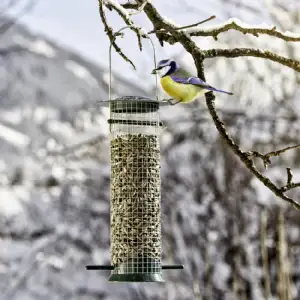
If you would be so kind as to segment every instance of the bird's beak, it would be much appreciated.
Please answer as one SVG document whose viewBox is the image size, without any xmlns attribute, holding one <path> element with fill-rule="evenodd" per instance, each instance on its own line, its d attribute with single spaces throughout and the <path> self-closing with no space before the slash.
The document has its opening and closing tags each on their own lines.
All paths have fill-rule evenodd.
<svg viewBox="0 0 300 300">
<path fill-rule="evenodd" d="M 159 69 L 153 69 L 151 73 L 152 74 L 157 74 L 157 70 Z"/>
</svg>

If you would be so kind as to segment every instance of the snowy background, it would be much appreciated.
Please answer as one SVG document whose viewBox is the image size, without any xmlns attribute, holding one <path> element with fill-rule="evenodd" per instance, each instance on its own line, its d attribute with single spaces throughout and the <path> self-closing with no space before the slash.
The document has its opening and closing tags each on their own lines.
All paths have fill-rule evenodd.
<svg viewBox="0 0 300 300">
<path fill-rule="evenodd" d="M 7 12 L 5 8 L 10 1 L 4 0 L 0 5 L 0 246 L 0 300 L 123 299 L 166 299 L 170 300 L 211 299 L 264 299 L 264 277 L 261 250 L 261 214 L 265 214 L 267 218 L 265 242 L 269 260 L 272 299 L 288 300 L 300 298 L 300 214 L 273 195 L 244 168 L 221 141 L 203 102 L 161 109 L 161 117 L 167 127 L 161 135 L 162 165 L 162 215 L 164 263 L 184 263 L 184 271 L 166 271 L 164 284 L 112 284 L 107 282 L 110 273 L 85 271 L 85 264 L 109 264 L 109 159 L 107 110 L 98 108 L 97 101 L 107 100 L 108 80 L 108 40 L 103 31 L 96 0 L 51 0 L 39 0 L 33 8 L 24 14 L 22 10 L 27 1 L 22 1 Z M 216 101 L 219 113 L 231 134 L 244 150 L 270 151 L 299 143 L 299 75 L 285 67 L 259 59 L 247 58 L 226 59 L 220 58 L 205 62 L 208 83 L 217 87 L 235 92 L 234 96 L 219 95 Z M 164 15 L 182 25 L 193 23 L 212 15 L 218 16 L 208 26 L 236 17 L 252 25 L 263 23 L 276 25 L 279 29 L 300 32 L 300 6 L 298 1 L 238 1 L 232 0 L 172 1 L 152 0 L 158 10 Z M 151 46 L 144 42 L 144 52 L 139 53 L 135 35 L 128 33 L 119 43 L 138 68 L 136 72 L 117 55 L 113 54 L 113 95 L 154 95 L 154 79 L 150 74 L 153 65 Z M 272 50 L 279 54 L 300 60 L 300 46 L 264 36 L 257 38 L 230 31 L 219 36 L 218 42 L 209 37 L 196 39 L 202 48 L 248 46 Z M 300 181 L 300 150 L 294 150 L 274 159 L 266 174 L 281 185 L 286 181 L 286 167 L 292 167 L 295 181 Z M 175 57 L 191 72 L 195 71 L 191 58 L 179 45 L 162 47 L 155 41 L 158 58 Z M 54 151 L 73 146 L 93 137 L 98 137 L 92 146 L 81 148 L 62 157 L 50 155 Z M 284 273 L 289 280 L 289 292 L 286 297 L 280 293 L 278 274 Z M 287 247 L 285 271 L 281 269 L 278 261 L 280 247 Z M 109 22 L 116 30 L 124 25 L 115 14 L 109 13 Z M 1 29 L 14 15 L 21 22 L 6 31 Z M 135 20 L 149 31 L 152 27 L 141 13 Z M 283 213 L 285 238 L 283 244 L 277 219 Z M 298 200 L 300 191 L 294 190 L 289 193 Z M 258 167 L 263 170 L 261 162 L 257 161 Z"/>
</svg>

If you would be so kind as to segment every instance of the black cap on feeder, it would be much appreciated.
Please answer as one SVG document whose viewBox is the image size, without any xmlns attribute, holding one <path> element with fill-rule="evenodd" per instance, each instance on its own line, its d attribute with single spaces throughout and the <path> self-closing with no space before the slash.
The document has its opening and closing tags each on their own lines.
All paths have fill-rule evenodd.
<svg viewBox="0 0 300 300">
<path fill-rule="evenodd" d="M 110 112 L 110 155 L 111 171 L 110 198 L 111 256 L 112 266 L 87 266 L 87 269 L 113 270 L 109 281 L 154 282 L 163 282 L 162 269 L 182 269 L 183 265 L 176 265 L 166 266 L 162 265 L 161 215 L 160 153 L 159 138 L 161 127 L 159 116 L 159 107 L 168 103 L 151 99 L 146 97 L 126 96 L 102 102 L 102 104 L 109 104 Z"/>
</svg>

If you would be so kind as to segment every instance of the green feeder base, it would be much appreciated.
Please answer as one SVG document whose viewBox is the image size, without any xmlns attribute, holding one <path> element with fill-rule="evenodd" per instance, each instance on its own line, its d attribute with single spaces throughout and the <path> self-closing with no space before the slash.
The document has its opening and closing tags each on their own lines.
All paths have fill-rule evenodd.
<svg viewBox="0 0 300 300">
<path fill-rule="evenodd" d="M 110 282 L 164 282 L 162 275 L 163 274 L 157 273 L 135 273 L 131 274 L 112 274 L 109 279 Z"/>
<path fill-rule="evenodd" d="M 129 282 L 127 281 L 134 282 L 163 282 L 162 273 L 162 268 L 160 260 L 154 258 L 144 257 L 138 257 L 134 258 L 119 264 L 119 265 L 115 266 L 109 279 L 109 281 L 114 281 L 118 282 L 122 281 Z"/>
<path fill-rule="evenodd" d="M 162 270 L 169 270 L 184 269 L 184 265 L 161 265 L 160 261 L 155 259 L 143 258 L 135 258 L 137 259 L 130 260 L 126 263 L 122 263 L 117 266 L 109 265 L 90 265 L 86 266 L 86 270 L 111 270 L 112 273 L 109 279 L 110 282 L 164 282 L 162 275 Z"/>
</svg>

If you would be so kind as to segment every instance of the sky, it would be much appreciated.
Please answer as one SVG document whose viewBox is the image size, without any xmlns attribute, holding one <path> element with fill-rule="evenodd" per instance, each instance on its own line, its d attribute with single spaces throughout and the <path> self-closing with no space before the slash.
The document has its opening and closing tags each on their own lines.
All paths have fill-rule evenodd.
<svg viewBox="0 0 300 300">
<path fill-rule="evenodd" d="M 22 16 L 21 21 L 25 24 L 35 33 L 44 35 L 54 41 L 83 55 L 103 67 L 108 67 L 108 54 L 109 44 L 107 36 L 105 35 L 98 11 L 98 0 L 37 0 L 37 3 L 31 11 Z M 240 17 L 242 11 L 237 7 L 228 5 L 224 7 L 224 0 L 202 0 L 200 7 L 200 2 L 192 0 L 173 0 L 171 5 L 169 0 L 152 0 L 152 2 L 163 16 L 167 16 L 181 25 L 195 23 L 212 15 L 216 15 L 216 20 L 210 21 L 209 26 L 224 21 L 231 17 Z M 153 57 L 151 47 L 148 41 L 144 41 L 144 51 L 141 53 L 138 48 L 135 36 L 128 30 L 124 39 L 118 42 L 126 54 L 135 61 L 137 68 L 135 74 L 136 78 L 140 78 L 146 74 L 150 73 L 153 67 Z M 134 79 L 132 69 L 130 65 L 122 60 L 117 54 L 113 54 L 113 70 L 120 73 L 121 76 Z M 155 46 L 157 54 L 158 60 L 180 54 L 183 50 L 180 45 L 171 46 L 167 45 L 162 49 L 154 37 Z M 243 12 L 242 13 L 243 20 L 252 24 L 256 22 L 261 23 L 265 21 L 266 15 L 262 15 Z M 117 29 L 124 26 L 123 22 L 115 12 L 108 14 L 108 19 L 113 28 Z M 150 30 L 153 28 L 142 13 L 134 18 L 142 27 Z M 256 8 L 259 4 L 259 0 L 252 0 L 251 7 Z M 203 40 L 204 46 L 211 38 L 207 38 Z M 13 13 L 20 10 L 20 7 L 14 11 L 10 11 Z M 245 4 L 250 1 L 244 0 Z"/>
</svg>

